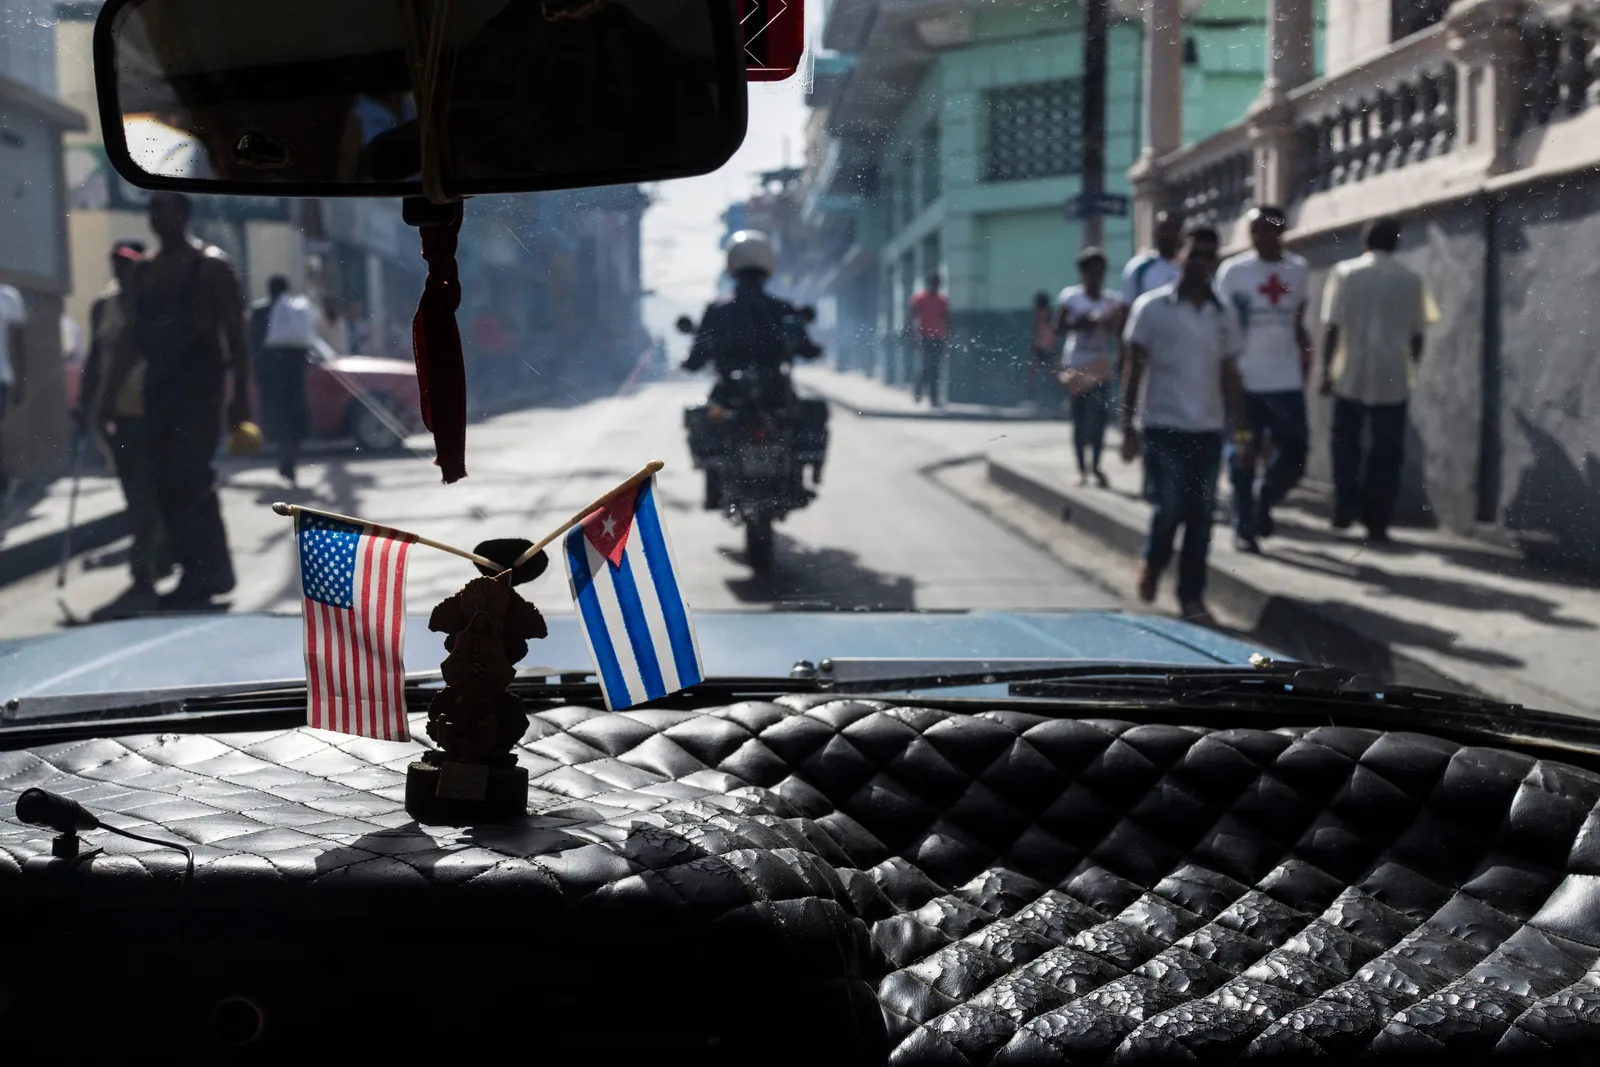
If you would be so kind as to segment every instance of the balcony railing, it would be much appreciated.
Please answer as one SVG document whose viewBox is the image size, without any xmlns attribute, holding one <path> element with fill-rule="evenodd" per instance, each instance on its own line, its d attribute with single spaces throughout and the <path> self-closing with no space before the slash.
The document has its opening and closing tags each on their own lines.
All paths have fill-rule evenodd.
<svg viewBox="0 0 1600 1067">
<path fill-rule="evenodd" d="M 1375 62 L 1310 85 L 1291 95 L 1296 147 L 1295 194 L 1300 197 L 1354 183 L 1448 154 L 1455 148 L 1457 136 L 1457 77 L 1442 28 L 1436 27 L 1419 34 Z"/>
<path fill-rule="evenodd" d="M 1575 6 L 1548 18 L 1532 22 L 1525 30 L 1529 51 L 1523 106 L 1519 113 L 1518 134 L 1579 113 L 1600 102 L 1600 33 L 1592 16 Z"/>
<path fill-rule="evenodd" d="M 1279 103 L 1264 104 L 1245 120 L 1158 160 L 1144 187 L 1192 220 L 1227 225 L 1257 196 L 1301 208 L 1297 226 L 1343 226 L 1362 213 L 1413 209 L 1433 199 L 1460 196 L 1488 183 L 1600 165 L 1600 2 L 1559 4 L 1457 4 L 1465 14 L 1415 34 L 1359 66 L 1299 87 Z M 1371 200 L 1342 192 L 1371 185 Z M 1427 167 L 1413 182 L 1402 177 L 1409 169 Z M 1149 201 L 1138 217 L 1152 218 Z"/>
<path fill-rule="evenodd" d="M 1248 125 L 1241 122 L 1227 128 L 1210 138 L 1172 154 L 1162 161 L 1168 187 L 1170 204 L 1191 222 L 1217 226 L 1236 220 L 1253 200 L 1255 167 Z"/>
</svg>

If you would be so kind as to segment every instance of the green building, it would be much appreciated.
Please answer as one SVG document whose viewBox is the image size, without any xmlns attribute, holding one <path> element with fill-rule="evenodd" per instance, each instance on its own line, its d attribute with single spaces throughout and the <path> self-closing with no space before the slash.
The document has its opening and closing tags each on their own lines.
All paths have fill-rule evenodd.
<svg viewBox="0 0 1600 1067">
<path fill-rule="evenodd" d="M 901 6 L 876 0 L 832 0 L 824 5 L 823 54 L 816 60 L 802 215 L 812 237 L 800 297 L 818 301 L 839 365 L 903 384 L 915 370 L 914 357 L 902 339 L 908 301 L 932 270 L 943 276 L 952 307 L 952 334 L 946 390 L 950 401 L 1011 404 L 1022 398 L 1033 294 L 1073 283 L 1083 224 L 1068 218 L 1065 204 L 1081 190 L 1083 35 L 1079 0 L 998 0 Z M 1209 0 L 1185 5 L 1183 141 L 1191 144 L 1242 118 L 1264 81 L 1266 0 Z M 1136 1 L 1114 2 L 1108 36 L 1105 188 L 1132 198 L 1126 173 L 1144 145 L 1143 26 Z M 1104 218 L 1102 241 L 1117 271 L 1134 251 L 1132 216 Z"/>
</svg>

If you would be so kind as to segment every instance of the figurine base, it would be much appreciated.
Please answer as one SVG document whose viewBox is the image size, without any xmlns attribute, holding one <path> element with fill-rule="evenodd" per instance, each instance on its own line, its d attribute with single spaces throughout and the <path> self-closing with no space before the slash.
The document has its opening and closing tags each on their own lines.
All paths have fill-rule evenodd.
<svg viewBox="0 0 1600 1067">
<path fill-rule="evenodd" d="M 421 825 L 467 825 L 511 819 L 526 814 L 529 783 L 528 770 L 517 765 L 501 766 L 448 760 L 431 752 L 409 765 L 406 780 L 405 811 Z"/>
</svg>

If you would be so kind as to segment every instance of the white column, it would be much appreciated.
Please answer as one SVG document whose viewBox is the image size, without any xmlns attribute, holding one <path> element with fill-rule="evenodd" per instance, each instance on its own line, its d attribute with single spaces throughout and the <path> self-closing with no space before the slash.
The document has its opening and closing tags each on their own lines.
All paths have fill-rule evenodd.
<svg viewBox="0 0 1600 1067">
<path fill-rule="evenodd" d="M 1263 102 L 1277 102 L 1292 90 L 1311 80 L 1314 74 L 1313 36 L 1314 32 L 1313 0 L 1268 0 L 1266 77 L 1262 93 Z"/>
<path fill-rule="evenodd" d="M 1181 0 L 1142 0 L 1145 27 L 1143 124 L 1145 141 L 1141 154 L 1129 171 L 1134 201 L 1133 221 L 1136 248 L 1149 248 L 1153 241 L 1156 215 L 1166 206 L 1166 188 L 1159 160 L 1182 145 L 1183 115 L 1183 24 Z"/>
<path fill-rule="evenodd" d="M 1456 0 L 1447 17 L 1450 49 L 1457 68 L 1457 142 L 1465 156 L 1482 158 L 1490 174 L 1502 174 L 1514 168 L 1516 119 L 1523 103 L 1530 49 L 1521 27 L 1522 7 L 1518 0 Z"/>
<path fill-rule="evenodd" d="M 366 308 L 368 320 L 367 342 L 369 355 L 374 342 L 387 330 L 388 314 L 385 286 L 384 261 L 380 254 L 368 252 L 366 266 L 367 294 Z M 385 351 L 385 355 L 393 353 Z"/>
<path fill-rule="evenodd" d="M 1145 143 L 1143 155 L 1147 161 L 1157 159 L 1181 147 L 1183 122 L 1183 21 L 1180 0 L 1144 0 L 1145 28 Z"/>
</svg>

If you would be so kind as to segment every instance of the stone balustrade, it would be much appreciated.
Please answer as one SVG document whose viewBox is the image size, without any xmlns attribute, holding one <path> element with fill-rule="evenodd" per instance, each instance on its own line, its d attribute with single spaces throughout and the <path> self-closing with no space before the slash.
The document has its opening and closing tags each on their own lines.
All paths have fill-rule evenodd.
<svg viewBox="0 0 1600 1067">
<path fill-rule="evenodd" d="M 1381 213 L 1410 211 L 1487 187 L 1600 165 L 1600 19 L 1600 3 L 1541 3 L 1536 0 L 1456 0 L 1444 22 L 1416 33 L 1354 68 L 1291 88 L 1271 85 L 1247 118 L 1205 140 L 1140 162 L 1133 177 L 1142 222 L 1167 209 L 1232 233 L 1229 226 L 1254 201 L 1275 202 L 1289 210 L 1295 230 L 1335 229 Z"/>
</svg>

